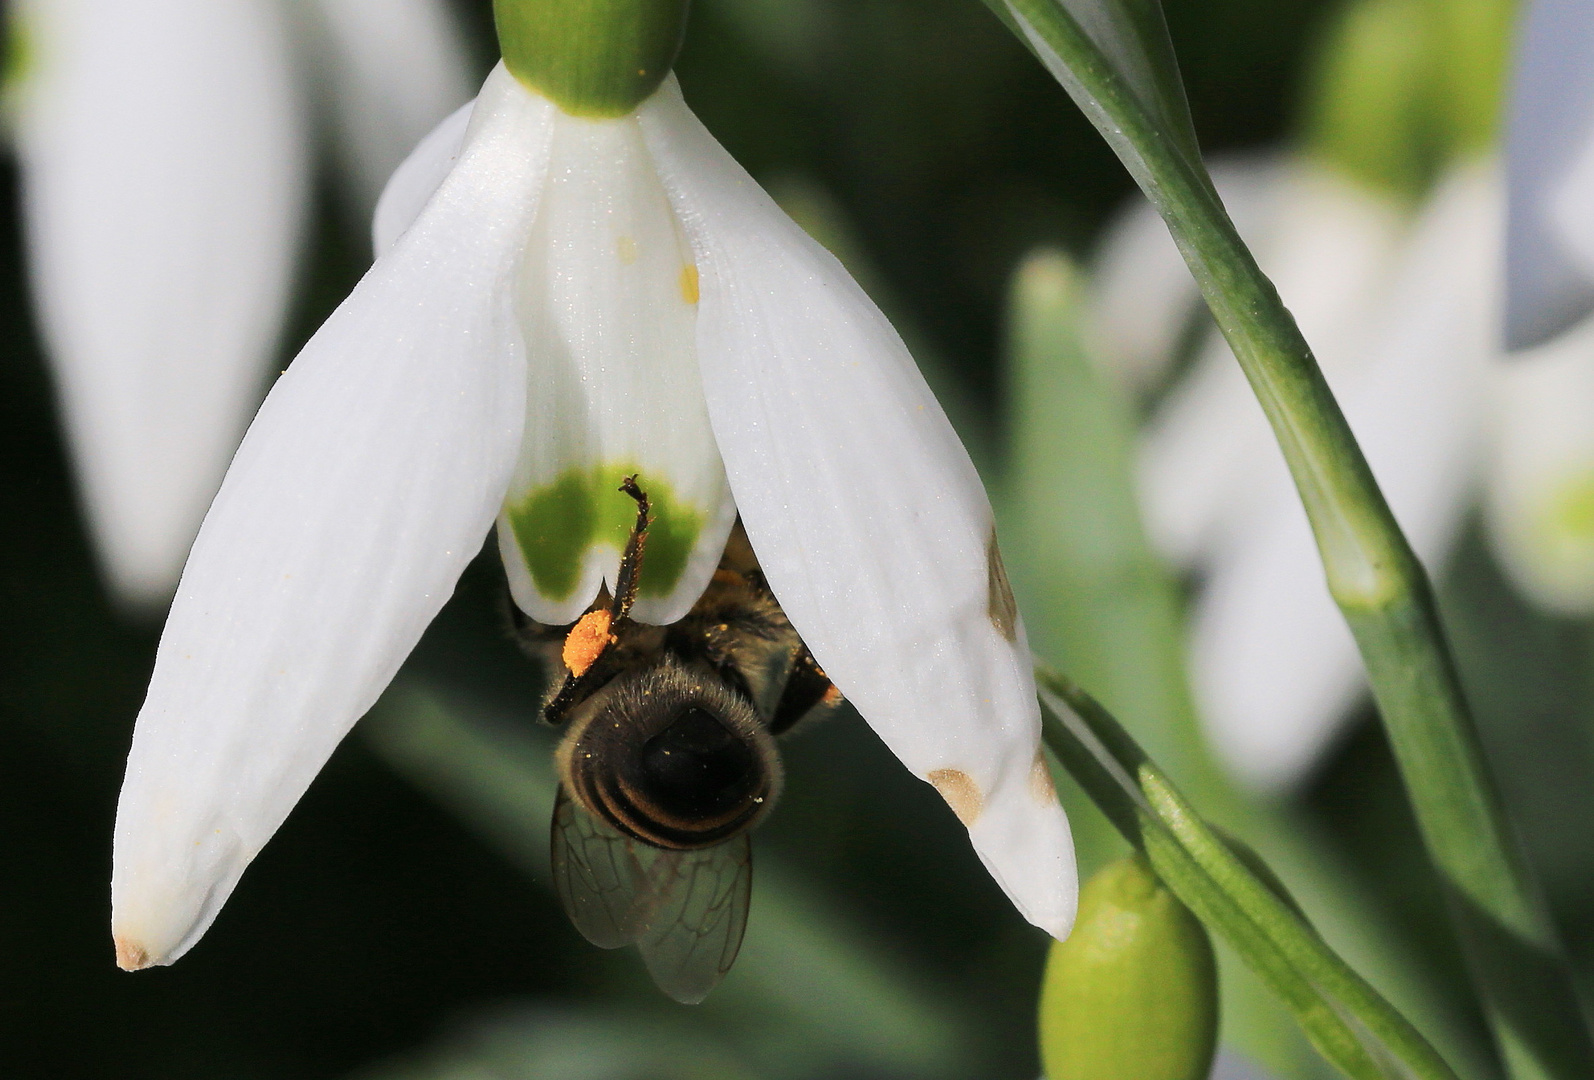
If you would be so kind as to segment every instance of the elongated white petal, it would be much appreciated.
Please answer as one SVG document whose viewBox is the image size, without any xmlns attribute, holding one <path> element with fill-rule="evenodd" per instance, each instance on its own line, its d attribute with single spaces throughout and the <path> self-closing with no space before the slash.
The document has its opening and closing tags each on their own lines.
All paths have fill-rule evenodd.
<svg viewBox="0 0 1594 1080">
<path fill-rule="evenodd" d="M 384 255 L 412 224 L 454 166 L 462 148 L 474 107 L 473 101 L 468 102 L 446 118 L 423 139 L 393 173 L 382 192 L 373 216 L 373 249 L 377 257 Z"/>
<path fill-rule="evenodd" d="M 470 66 L 455 17 L 445 0 L 317 0 L 310 23 L 322 48 L 319 70 L 329 82 L 330 109 L 339 137 L 337 145 L 354 180 L 364 208 L 372 207 L 391 174 L 432 127 L 473 96 Z"/>
<path fill-rule="evenodd" d="M 261 392 L 288 299 L 288 283 L 302 223 L 306 150 L 302 113 L 292 91 L 284 28 L 273 0 L 28 1 L 14 14 L 28 62 L 14 93 L 30 267 L 40 325 L 53 363 L 74 461 L 96 545 L 117 595 L 134 606 L 161 604 L 169 596 L 201 518 Z"/>
<path fill-rule="evenodd" d="M 910 770 L 934 783 L 963 820 L 984 863 L 1027 918 L 1059 937 L 1071 926 L 1077 890 L 1068 825 L 1038 759 L 1039 720 L 1026 641 L 996 550 L 990 507 L 967 455 L 894 330 L 838 263 L 786 217 L 692 116 L 672 81 L 640 110 L 642 125 L 696 254 L 703 281 L 697 340 L 711 420 L 748 534 L 773 590 L 822 667 Z"/>
<path fill-rule="evenodd" d="M 1441 564 L 1451 547 L 1466 507 L 1479 442 L 1497 310 L 1498 186 L 1493 170 L 1475 167 L 1448 180 L 1420 221 L 1390 289 L 1388 308 L 1374 333 L 1367 367 L 1340 378 L 1340 402 L 1384 492 L 1416 552 L 1431 567 Z M 1330 598 L 1306 519 L 1276 450 L 1251 512 L 1217 560 L 1197 607 L 1192 628 L 1192 676 L 1202 715 L 1216 748 L 1242 778 L 1267 791 L 1294 785 L 1319 758 L 1363 689 L 1361 665 L 1348 631 Z"/>
<path fill-rule="evenodd" d="M 1527 6 L 1518 42 L 1506 141 L 1509 202 L 1506 253 L 1506 342 L 1511 349 L 1529 348 L 1557 336 L 1594 311 L 1594 68 L 1588 61 L 1594 50 L 1594 7 L 1582 0 L 1536 0 Z"/>
<path fill-rule="evenodd" d="M 635 119 L 583 120 L 560 114 L 556 123 L 548 184 L 519 287 L 530 369 L 525 445 L 497 532 L 515 602 L 537 621 L 555 624 L 573 621 L 592 603 L 603 580 L 613 584 L 622 550 L 636 518 L 636 506 L 618 487 L 632 473 L 651 499 L 652 519 L 633 618 L 656 623 L 676 622 L 696 603 L 718 563 L 736 514 L 703 399 L 695 339 L 698 273 Z"/>
<path fill-rule="evenodd" d="M 138 719 L 118 813 L 114 845 L 113 928 L 124 967 L 168 963 L 186 951 L 207 928 L 250 860 L 271 836 L 349 727 L 373 703 L 479 549 L 507 486 L 521 432 L 525 370 L 510 290 L 545 163 L 552 107 L 526 94 L 501 68 L 488 82 L 460 163 L 399 246 L 375 266 L 274 387 L 239 451 L 194 547 L 162 639 L 148 696 Z"/>
<path fill-rule="evenodd" d="M 1107 227 L 1094 264 L 1090 307 L 1092 352 L 1110 373 L 1139 389 L 1155 384 L 1175 359 L 1197 309 L 1199 290 L 1159 213 L 1138 191 Z M 1271 159 L 1218 160 L 1211 165 L 1212 179 L 1233 221 L 1248 240 L 1266 233 L 1278 189 L 1279 164 Z"/>
<path fill-rule="evenodd" d="M 1295 161 L 1273 170 L 1269 214 L 1253 222 L 1248 241 L 1301 327 L 1331 385 L 1338 386 L 1369 359 L 1368 333 L 1373 311 L 1385 301 L 1392 256 L 1402 232 L 1400 216 L 1390 201 L 1340 174 L 1307 161 Z M 1214 330 L 1189 375 L 1173 390 L 1148 426 L 1141 451 L 1140 483 L 1149 534 L 1164 555 L 1179 565 L 1193 564 L 1247 518 L 1250 498 L 1263 487 L 1258 470 L 1276 471 L 1278 456 L 1270 428 L 1226 341 Z"/>
<path fill-rule="evenodd" d="M 1499 372 L 1495 442 L 1487 505 L 1491 539 L 1504 567 L 1522 591 L 1546 609 L 1568 615 L 1584 615 L 1594 610 L 1594 321 L 1593 317 L 1550 343 L 1522 354 Z"/>
</svg>

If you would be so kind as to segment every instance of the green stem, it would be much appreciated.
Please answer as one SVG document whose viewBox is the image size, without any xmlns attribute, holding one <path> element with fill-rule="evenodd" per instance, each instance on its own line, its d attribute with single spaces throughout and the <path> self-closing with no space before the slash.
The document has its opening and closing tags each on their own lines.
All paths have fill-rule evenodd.
<svg viewBox="0 0 1594 1080">
<path fill-rule="evenodd" d="M 1421 1034 L 1343 961 L 1305 921 L 1292 901 L 1249 867 L 1248 861 L 1204 822 L 1161 771 L 1102 707 L 1063 677 L 1040 670 L 1043 734 L 1048 747 L 1129 841 L 1145 853 L 1166 885 L 1216 933 L 1222 936 L 1293 1011 L 1306 1034 L 1324 1057 L 1352 1078 L 1416 1077 L 1425 1080 L 1454 1080 L 1455 1074 Z"/>
<path fill-rule="evenodd" d="M 1549 916 L 1520 856 L 1489 778 L 1426 574 L 1391 514 L 1376 481 L 1292 316 L 1239 237 L 1179 124 L 1169 122 L 1166 98 L 1132 86 L 1059 0 L 987 0 L 1008 25 L 1017 29 L 1091 118 L 1162 214 L 1270 422 L 1312 524 L 1331 592 L 1352 628 L 1430 855 L 1445 885 L 1462 943 L 1507 1066 L 1515 1078 L 1594 1076 L 1594 1049 Z M 1143 30 L 1155 3 L 1133 0 Z"/>
</svg>

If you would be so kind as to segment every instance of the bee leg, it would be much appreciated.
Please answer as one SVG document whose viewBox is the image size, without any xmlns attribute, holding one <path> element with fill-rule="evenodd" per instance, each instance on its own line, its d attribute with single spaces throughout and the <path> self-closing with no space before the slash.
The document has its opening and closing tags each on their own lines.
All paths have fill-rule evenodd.
<svg viewBox="0 0 1594 1080">
<path fill-rule="evenodd" d="M 789 730 L 809 714 L 821 709 L 828 710 L 840 704 L 843 697 L 809 652 L 806 645 L 799 644 L 789 677 L 769 724 L 770 733 L 777 736 Z"/>
<path fill-rule="evenodd" d="M 636 522 L 623 553 L 610 606 L 587 614 L 569 629 L 562 652 L 566 672 L 562 683 L 543 709 L 543 721 L 552 725 L 561 725 L 572 707 L 587 696 L 588 688 L 600 684 L 612 675 L 609 665 L 604 662 L 607 651 L 614 640 L 614 627 L 627 617 L 635 599 L 641 569 L 650 512 L 650 501 L 631 475 L 625 479 L 619 490 L 632 497 L 639 507 Z"/>
<path fill-rule="evenodd" d="M 610 609 L 614 623 L 627 617 L 635 599 L 639 582 L 648 527 L 650 523 L 650 503 L 647 496 L 636 483 L 636 474 L 625 478 L 619 490 L 636 500 L 638 511 L 636 521 L 622 555 Z"/>
</svg>

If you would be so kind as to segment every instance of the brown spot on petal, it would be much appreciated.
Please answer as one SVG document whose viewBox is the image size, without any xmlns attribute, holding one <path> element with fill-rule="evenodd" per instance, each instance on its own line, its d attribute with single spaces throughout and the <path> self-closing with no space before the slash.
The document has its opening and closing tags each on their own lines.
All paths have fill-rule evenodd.
<svg viewBox="0 0 1594 1080">
<path fill-rule="evenodd" d="M 988 592 L 988 617 L 1004 638 L 1011 643 L 1017 642 L 1018 612 L 999 549 L 995 532 L 993 527 L 987 546 Z"/>
<path fill-rule="evenodd" d="M 128 971 L 138 970 L 150 966 L 150 961 L 147 951 L 142 945 L 124 938 L 118 937 L 115 941 L 116 959 L 118 966 L 122 969 Z"/>
<path fill-rule="evenodd" d="M 951 808 L 965 828 L 972 828 L 983 808 L 984 797 L 979 787 L 967 773 L 956 769 L 938 769 L 929 773 L 927 778 Z"/>
<path fill-rule="evenodd" d="M 1030 794 L 1035 801 L 1043 806 L 1050 806 L 1058 801 L 1050 770 L 1042 751 L 1037 751 L 1030 775 Z"/>
<path fill-rule="evenodd" d="M 606 608 L 586 613 L 570 631 L 563 645 L 562 658 L 565 665 L 573 675 L 579 676 L 585 673 L 608 646 L 617 639 L 610 632 L 612 615 Z"/>
</svg>

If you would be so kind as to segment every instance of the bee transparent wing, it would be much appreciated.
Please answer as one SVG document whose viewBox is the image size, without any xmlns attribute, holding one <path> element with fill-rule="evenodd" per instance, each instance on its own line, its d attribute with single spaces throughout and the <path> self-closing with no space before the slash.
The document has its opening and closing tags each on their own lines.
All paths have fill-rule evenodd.
<svg viewBox="0 0 1594 1080">
<path fill-rule="evenodd" d="M 638 906 L 644 928 L 638 940 L 639 950 L 657 986 L 675 1000 L 690 1004 L 701 1002 L 729 970 L 739 951 L 746 925 L 750 898 L 752 855 L 749 835 L 744 833 L 713 847 L 689 851 L 660 851 L 647 872 L 649 881 Z"/>
<path fill-rule="evenodd" d="M 611 950 L 637 941 L 646 925 L 643 906 L 652 894 L 646 890 L 647 875 L 638 849 L 644 847 L 589 814 L 573 801 L 561 783 L 555 805 L 551 833 L 551 856 L 553 875 L 563 908 L 579 932 L 594 945 Z"/>
<path fill-rule="evenodd" d="M 686 851 L 662 850 L 629 838 L 588 813 L 560 786 L 555 808 L 551 837 L 554 880 L 564 909 L 579 932 L 593 944 L 608 949 L 635 943 L 658 987 L 678 1002 L 701 1002 L 731 967 L 742 942 L 750 899 L 751 867 L 750 837 L 744 833 L 713 847 Z"/>
</svg>

